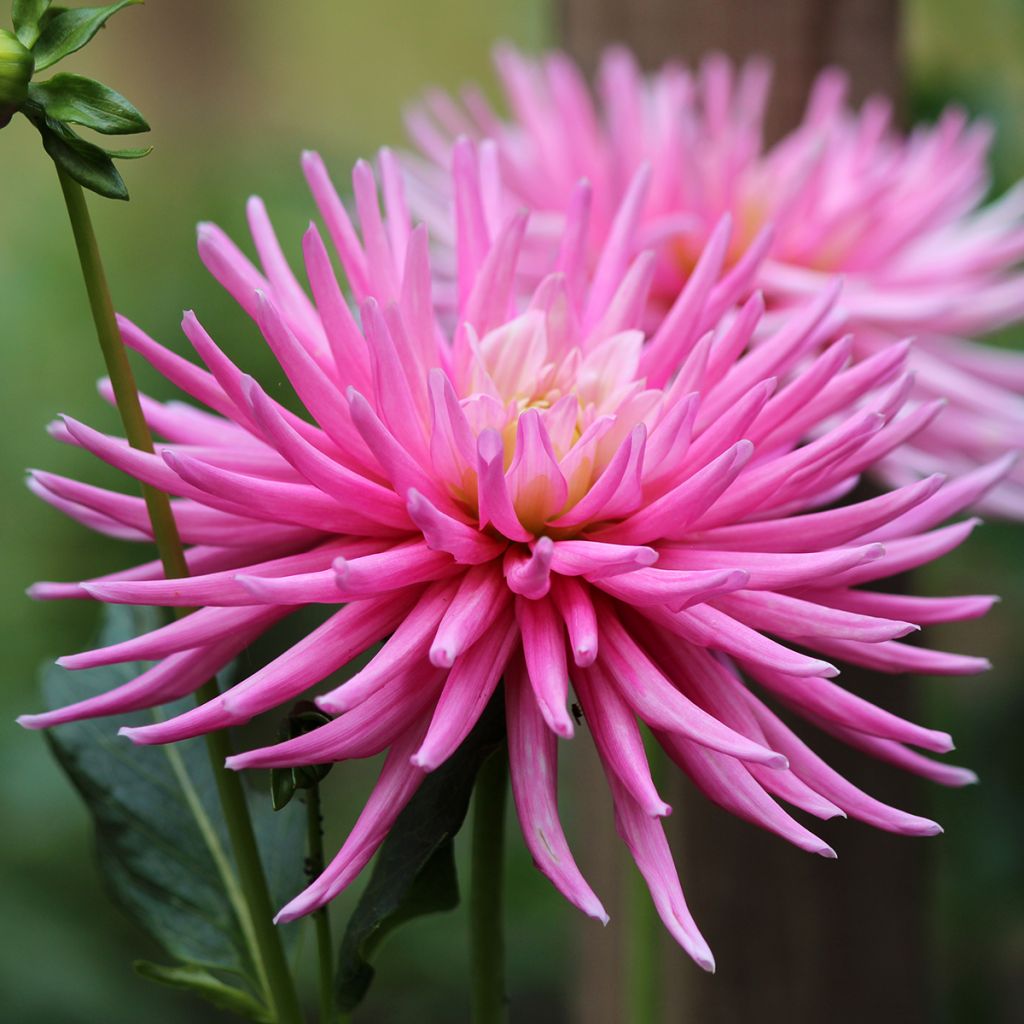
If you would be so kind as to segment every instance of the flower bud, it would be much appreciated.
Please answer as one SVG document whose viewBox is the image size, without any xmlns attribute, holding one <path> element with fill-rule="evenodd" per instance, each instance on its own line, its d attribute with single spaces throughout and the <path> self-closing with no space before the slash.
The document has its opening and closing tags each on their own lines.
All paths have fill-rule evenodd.
<svg viewBox="0 0 1024 1024">
<path fill-rule="evenodd" d="M 34 70 L 34 60 L 31 52 L 10 32 L 0 29 L 0 128 L 4 127 L 26 100 L 28 95 L 28 86 Z"/>
</svg>

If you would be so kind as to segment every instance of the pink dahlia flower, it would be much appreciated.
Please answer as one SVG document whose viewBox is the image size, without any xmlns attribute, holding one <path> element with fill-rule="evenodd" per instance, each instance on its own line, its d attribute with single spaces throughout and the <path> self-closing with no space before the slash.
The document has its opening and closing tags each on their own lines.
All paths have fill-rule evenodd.
<svg viewBox="0 0 1024 1024">
<path fill-rule="evenodd" d="M 310 734 L 230 758 L 235 769 L 340 761 L 388 752 L 379 781 L 346 843 L 320 878 L 280 912 L 285 921 L 322 906 L 358 876 L 423 778 L 456 751 L 503 680 L 512 787 L 525 841 L 538 866 L 570 901 L 595 919 L 607 917 L 570 855 L 556 808 L 557 741 L 571 738 L 570 684 L 607 773 L 619 826 L 667 927 L 699 964 L 711 970 L 713 959 L 687 909 L 659 819 L 670 811 L 652 781 L 638 723 L 646 723 L 670 756 L 714 802 L 812 852 L 833 858 L 832 849 L 786 813 L 778 799 L 824 819 L 846 814 L 900 834 L 931 835 L 939 825 L 878 802 L 833 771 L 770 708 L 776 701 L 868 753 L 947 785 L 964 785 L 972 775 L 915 751 L 947 752 L 951 738 L 873 706 L 835 684 L 831 657 L 888 672 L 973 673 L 986 661 L 899 642 L 917 625 L 981 615 L 992 598 L 922 599 L 863 590 L 860 586 L 931 560 L 962 542 L 975 524 L 938 525 L 980 496 L 1007 467 L 992 465 L 949 484 L 936 475 L 873 499 L 824 510 L 870 466 L 931 420 L 936 403 L 906 409 L 905 349 L 890 347 L 851 367 L 848 337 L 827 346 L 835 289 L 800 308 L 744 355 L 762 314 L 758 298 L 733 306 L 746 280 L 711 276 L 724 229 L 689 279 L 673 332 L 648 345 L 637 326 L 646 304 L 653 256 L 628 257 L 633 202 L 624 204 L 589 285 L 581 285 L 589 189 L 577 189 L 555 270 L 519 308 L 515 272 L 527 218 L 497 219 L 495 170 L 465 142 L 456 153 L 459 319 L 450 337 L 433 314 L 426 231 L 409 223 L 393 158 L 382 154 L 383 217 L 373 172 L 361 163 L 353 175 L 360 238 L 315 154 L 304 157 L 305 171 L 359 307 L 358 321 L 347 306 L 318 229 L 310 227 L 302 244 L 312 300 L 291 274 L 260 201 L 248 205 L 259 269 L 212 224 L 200 227 L 198 248 L 208 268 L 257 324 L 313 421 L 288 411 L 224 355 L 191 312 L 182 325 L 205 370 L 122 321 L 124 341 L 202 406 L 145 401 L 149 423 L 167 441 L 151 456 L 68 418 L 54 432 L 130 475 L 171 492 L 193 577 L 164 580 L 156 563 L 80 584 L 38 584 L 34 596 L 200 608 L 183 619 L 123 643 L 61 659 L 68 669 L 145 659 L 156 663 L 136 679 L 83 703 L 21 720 L 32 728 L 157 705 L 188 693 L 276 621 L 304 604 L 339 605 L 326 621 L 284 654 L 205 705 L 156 724 L 123 730 L 136 743 L 166 743 L 243 723 L 304 693 L 378 642 L 383 645 L 367 666 L 316 700 L 335 719 Z M 32 485 L 44 499 L 101 532 L 142 539 L 150 533 L 141 499 L 40 472 Z"/>
<path fill-rule="evenodd" d="M 533 268 L 541 274 L 550 266 L 550 235 L 561 232 L 577 180 L 587 177 L 595 193 L 588 248 L 595 259 L 611 229 L 616 209 L 641 166 L 651 171 L 635 245 L 657 251 L 649 326 L 656 326 L 690 275 L 716 224 L 728 212 L 736 227 L 724 257 L 727 266 L 752 250 L 768 253 L 754 282 L 773 310 L 818 293 L 833 274 L 844 275 L 843 310 L 856 339 L 855 356 L 862 359 L 911 334 L 917 341 L 909 362 L 916 374 L 914 401 L 948 397 L 951 407 L 878 469 L 891 485 L 937 470 L 961 472 L 1024 444 L 1024 356 L 975 340 L 1024 316 L 1024 189 L 1020 185 L 987 207 L 989 125 L 969 122 L 962 110 L 948 109 L 934 126 L 919 126 L 908 136 L 892 128 L 890 102 L 876 96 L 856 111 L 845 103 L 846 83 L 841 71 L 829 70 L 817 78 L 801 125 L 767 148 L 761 135 L 770 77 L 768 65 L 754 59 L 737 70 L 722 56 L 710 56 L 695 74 L 673 64 L 646 78 L 625 50 L 608 50 L 597 77 L 595 102 L 575 65 L 558 52 L 534 62 L 506 48 L 495 55 L 512 119 L 501 120 L 477 91 L 467 91 L 461 104 L 438 92 L 408 116 L 410 132 L 428 161 L 409 161 L 415 183 L 414 207 L 441 226 L 452 142 L 459 134 L 490 138 L 513 202 L 535 210 Z M 1024 518 L 1023 466 L 985 499 L 984 510 L 1014 518 Z"/>
</svg>

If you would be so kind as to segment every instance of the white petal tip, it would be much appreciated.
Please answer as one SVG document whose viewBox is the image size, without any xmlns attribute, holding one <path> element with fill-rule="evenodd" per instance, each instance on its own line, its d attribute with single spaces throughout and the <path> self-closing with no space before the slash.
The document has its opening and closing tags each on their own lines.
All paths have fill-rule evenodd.
<svg viewBox="0 0 1024 1024">
<path fill-rule="evenodd" d="M 826 845 L 813 851 L 825 859 L 837 860 L 838 858 L 836 851 L 832 848 Z"/>
</svg>

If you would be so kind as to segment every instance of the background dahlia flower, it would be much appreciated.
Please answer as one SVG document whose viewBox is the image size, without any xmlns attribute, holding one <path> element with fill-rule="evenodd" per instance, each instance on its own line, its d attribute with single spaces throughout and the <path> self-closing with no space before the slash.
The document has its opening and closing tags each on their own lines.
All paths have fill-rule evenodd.
<svg viewBox="0 0 1024 1024">
<path fill-rule="evenodd" d="M 606 771 L 619 827 L 667 927 L 698 964 L 711 970 L 713 957 L 687 910 L 660 820 L 670 810 L 651 781 L 640 721 L 712 801 L 816 854 L 836 856 L 825 843 L 788 815 L 777 799 L 824 819 L 846 814 L 892 832 L 930 836 L 937 824 L 878 802 L 833 771 L 770 709 L 769 698 L 860 749 L 943 784 L 964 785 L 972 775 L 917 752 L 951 750 L 950 737 L 874 707 L 833 682 L 833 658 L 889 672 L 972 673 L 986 661 L 900 643 L 917 625 L 981 615 L 992 598 L 912 598 L 859 587 L 936 558 L 968 536 L 974 521 L 938 525 L 980 496 L 1007 469 L 1005 460 L 948 483 L 936 475 L 867 501 L 822 509 L 852 488 L 860 473 L 929 423 L 937 403 L 906 408 L 905 348 L 891 346 L 851 366 L 852 339 L 821 345 L 833 331 L 834 288 L 792 312 L 747 352 L 762 311 L 757 297 L 736 306 L 752 267 L 718 280 L 714 272 L 729 231 L 720 228 L 655 342 L 639 331 L 656 257 L 632 254 L 638 190 L 618 210 L 590 283 L 584 284 L 589 188 L 576 187 L 554 271 L 518 306 L 516 268 L 527 216 L 499 219 L 501 182 L 487 156 L 465 141 L 456 148 L 453 186 L 458 219 L 458 323 L 448 336 L 433 313 L 426 230 L 409 222 L 394 157 L 381 156 L 384 215 L 369 165 L 353 171 L 358 235 L 317 156 L 306 154 L 303 166 L 360 311 L 350 312 L 316 226 L 302 240 L 311 299 L 287 266 L 260 200 L 247 208 L 260 268 L 212 224 L 199 227 L 199 249 L 206 266 L 256 322 L 313 421 L 290 413 L 228 359 L 190 312 L 182 325 L 205 370 L 122 321 L 125 342 L 199 404 L 144 402 L 149 423 L 165 441 L 152 456 L 66 417 L 54 433 L 134 477 L 171 492 L 193 577 L 165 581 L 156 562 L 81 584 L 38 583 L 34 596 L 200 608 L 191 615 L 132 640 L 60 659 L 69 669 L 146 659 L 155 666 L 111 692 L 21 722 L 33 728 L 154 706 L 191 692 L 267 628 L 298 607 L 322 603 L 339 609 L 287 652 L 208 703 L 168 720 L 123 731 L 137 743 L 168 743 L 237 724 L 291 701 L 377 643 L 383 644 L 364 669 L 316 700 L 335 719 L 310 734 L 231 757 L 231 768 L 303 765 L 388 753 L 378 782 L 352 832 L 326 871 L 279 913 L 287 921 L 323 905 L 358 876 L 423 778 L 455 752 L 503 681 L 512 787 L 525 841 L 541 871 L 585 914 L 607 918 L 569 853 L 556 808 L 557 746 L 574 734 L 570 683 Z M 43 472 L 31 480 L 41 497 L 95 529 L 129 539 L 149 536 L 143 500 Z"/>
<path fill-rule="evenodd" d="M 846 104 L 846 76 L 833 68 L 816 79 L 802 123 L 768 148 L 761 135 L 771 76 L 767 62 L 752 59 L 737 70 L 720 54 L 707 58 L 695 74 L 676 64 L 645 77 L 627 50 L 607 51 L 596 79 L 596 102 L 575 64 L 558 52 L 535 61 L 502 47 L 495 58 L 512 118 L 499 118 L 478 91 L 469 88 L 460 103 L 437 91 L 409 113 L 408 128 L 427 161 L 411 159 L 414 207 L 442 227 L 452 142 L 459 135 L 490 138 L 512 202 L 533 210 L 537 245 L 529 265 L 536 275 L 550 269 L 550 235 L 561 232 L 577 180 L 587 178 L 593 185 L 594 205 L 588 245 L 593 260 L 606 241 L 618 206 L 640 166 L 651 169 L 636 245 L 657 252 L 648 325 L 654 329 L 688 278 L 722 214 L 730 213 L 736 226 L 722 259 L 730 266 L 750 250 L 766 255 L 754 283 L 774 310 L 817 293 L 833 274 L 845 277 L 842 308 L 855 335 L 855 357 L 864 358 L 911 334 L 917 341 L 909 362 L 916 374 L 914 401 L 948 397 L 951 408 L 877 468 L 889 484 L 898 484 L 939 469 L 958 473 L 1024 444 L 1024 356 L 975 340 L 1024 316 L 1024 185 L 985 207 L 991 128 L 950 107 L 934 125 L 916 127 L 908 136 L 893 128 L 890 101 L 875 96 L 856 111 Z M 1024 466 L 986 496 L 983 510 L 1013 518 L 1024 518 Z"/>
</svg>

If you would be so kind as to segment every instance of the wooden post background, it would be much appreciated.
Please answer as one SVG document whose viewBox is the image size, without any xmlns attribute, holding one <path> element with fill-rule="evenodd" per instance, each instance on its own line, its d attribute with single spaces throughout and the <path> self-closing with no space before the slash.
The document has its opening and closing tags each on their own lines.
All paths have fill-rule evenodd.
<svg viewBox="0 0 1024 1024">
<path fill-rule="evenodd" d="M 585 806 L 587 846 L 580 858 L 614 917 L 609 929 L 581 928 L 576 1018 L 582 1024 L 748 1024 L 892 1024 L 931 1019 L 928 963 L 927 878 L 930 840 L 893 836 L 850 821 L 807 823 L 839 852 L 839 861 L 827 861 L 803 852 L 711 805 L 679 776 L 664 792 L 675 809 L 668 826 L 688 901 L 718 960 L 717 976 L 706 976 L 668 941 L 662 951 L 665 1000 L 659 1022 L 630 1021 L 624 1008 L 623 980 L 626 865 L 605 808 Z M 591 72 L 603 47 L 618 41 L 631 47 L 645 66 L 654 67 L 670 57 L 694 61 L 711 49 L 739 58 L 756 53 L 771 57 L 776 67 L 767 136 L 776 137 L 799 120 L 813 76 L 826 64 L 840 64 L 850 73 L 855 100 L 876 91 L 900 101 L 901 10 L 896 0 L 558 0 L 562 44 Z M 919 781 L 801 727 L 817 751 L 836 768 L 880 798 L 917 813 L 928 814 L 926 788 Z M 904 714 L 913 702 L 908 679 L 874 677 L 845 670 L 841 681 L 862 695 Z M 581 789 L 597 805 L 596 765 L 578 764 Z"/>
</svg>

